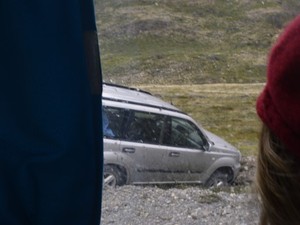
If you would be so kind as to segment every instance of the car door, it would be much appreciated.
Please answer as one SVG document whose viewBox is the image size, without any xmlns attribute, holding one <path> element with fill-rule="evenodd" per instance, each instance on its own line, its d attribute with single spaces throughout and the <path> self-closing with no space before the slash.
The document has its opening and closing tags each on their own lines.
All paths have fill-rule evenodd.
<svg viewBox="0 0 300 225">
<path fill-rule="evenodd" d="M 124 121 L 125 114 L 123 109 L 109 106 L 103 105 L 102 110 L 102 126 L 103 138 L 104 160 L 104 164 L 119 164 L 117 154 L 114 153 L 120 153 L 120 148 L 121 126 L 123 119 Z"/>
<path fill-rule="evenodd" d="M 163 127 L 165 116 L 158 114 L 140 111 L 132 110 L 132 114 L 127 126 L 126 127 L 124 135 L 125 139 L 121 141 L 121 151 L 129 157 L 131 157 L 135 163 L 134 168 L 134 174 L 132 177 L 132 182 L 137 183 L 150 183 L 167 182 L 171 182 L 175 179 L 172 179 L 167 175 L 171 173 L 169 170 L 170 166 L 168 164 L 166 146 L 162 146 L 161 143 Z"/>
<path fill-rule="evenodd" d="M 213 153 L 207 151 L 208 143 L 206 138 L 198 127 L 192 122 L 186 119 L 168 116 L 166 120 L 166 124 L 164 132 L 163 145 L 166 145 L 165 150 L 166 152 L 164 161 L 167 161 L 168 169 L 171 173 L 169 174 L 170 178 L 168 179 L 173 179 L 177 182 L 190 183 L 196 182 L 200 182 L 202 174 L 210 166 L 214 159 Z"/>
</svg>

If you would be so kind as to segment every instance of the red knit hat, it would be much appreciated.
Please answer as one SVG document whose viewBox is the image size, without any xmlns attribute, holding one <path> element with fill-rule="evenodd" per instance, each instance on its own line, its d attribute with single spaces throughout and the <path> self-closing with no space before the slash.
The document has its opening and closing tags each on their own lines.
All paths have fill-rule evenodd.
<svg viewBox="0 0 300 225">
<path fill-rule="evenodd" d="M 270 53 L 267 71 L 267 82 L 265 88 L 258 98 L 256 107 L 258 115 L 274 134 L 280 139 L 290 152 L 300 158 L 300 16 L 298 16 L 288 25 L 272 49 Z"/>
</svg>

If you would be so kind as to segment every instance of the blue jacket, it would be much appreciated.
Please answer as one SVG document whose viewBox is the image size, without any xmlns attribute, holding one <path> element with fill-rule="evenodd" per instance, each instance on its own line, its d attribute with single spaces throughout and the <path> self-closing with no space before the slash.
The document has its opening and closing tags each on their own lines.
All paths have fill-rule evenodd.
<svg viewBox="0 0 300 225">
<path fill-rule="evenodd" d="M 29 1 L 19 0 L 2 0 L 0 4 L 0 164 L 0 224 L 7 225 L 94 225 L 99 224 L 100 218 L 102 178 L 102 159 L 101 98 L 101 76 L 92 72 L 100 71 L 96 30 L 93 5 L 93 0 L 33 0 Z"/>
</svg>

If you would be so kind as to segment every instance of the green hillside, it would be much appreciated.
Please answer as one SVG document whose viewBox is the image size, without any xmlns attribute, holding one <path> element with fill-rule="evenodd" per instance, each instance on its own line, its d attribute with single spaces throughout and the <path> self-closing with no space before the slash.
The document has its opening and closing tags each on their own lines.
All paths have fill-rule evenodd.
<svg viewBox="0 0 300 225">
<path fill-rule="evenodd" d="M 300 11 L 300 0 L 289 0 L 285 1 L 275 0 L 258 1 L 254 0 L 165 0 L 96 0 L 95 4 L 100 43 L 104 80 L 127 85 L 154 84 L 191 84 L 214 83 L 242 83 L 263 82 L 265 78 L 266 55 L 271 45 L 284 25 Z"/>
<path fill-rule="evenodd" d="M 260 124 L 255 112 L 255 103 L 257 96 L 264 86 L 260 83 L 265 82 L 266 57 L 271 46 L 286 23 L 300 12 L 300 0 L 268 0 L 264 1 L 250 0 L 167 0 L 96 0 L 96 10 L 104 81 L 139 87 L 149 91 L 185 111 L 206 128 L 229 141 L 241 150 L 243 155 L 255 155 L 257 151 L 258 135 Z"/>
</svg>

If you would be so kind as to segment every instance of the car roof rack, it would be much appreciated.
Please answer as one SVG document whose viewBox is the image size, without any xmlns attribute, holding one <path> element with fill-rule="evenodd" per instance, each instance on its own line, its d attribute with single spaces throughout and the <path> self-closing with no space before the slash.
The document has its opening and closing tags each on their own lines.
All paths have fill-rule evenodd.
<svg viewBox="0 0 300 225">
<path fill-rule="evenodd" d="M 110 97 L 106 97 L 102 96 L 102 99 L 118 102 L 123 102 L 132 104 L 137 105 L 146 106 L 161 109 L 167 110 L 183 114 L 187 115 L 186 113 L 176 108 L 176 107 L 174 108 L 173 104 L 165 102 L 166 104 L 170 104 L 171 107 L 166 106 L 168 105 L 161 105 L 161 102 L 158 105 L 145 102 L 136 101 L 128 100 L 128 99 L 126 100 L 118 98 Z M 159 98 L 158 98 L 151 93 L 137 88 L 135 88 L 119 85 L 120 84 L 108 83 L 103 81 L 103 85 L 112 87 L 121 88 L 127 90 L 135 91 L 140 93 L 148 95 L 153 97 L 160 101 L 164 102 Z"/>
<path fill-rule="evenodd" d="M 103 85 L 105 85 L 115 87 L 126 89 L 135 91 L 143 93 L 150 95 L 152 95 L 151 93 L 138 88 L 135 88 L 121 85 L 113 83 L 110 83 L 103 81 Z"/>
</svg>

